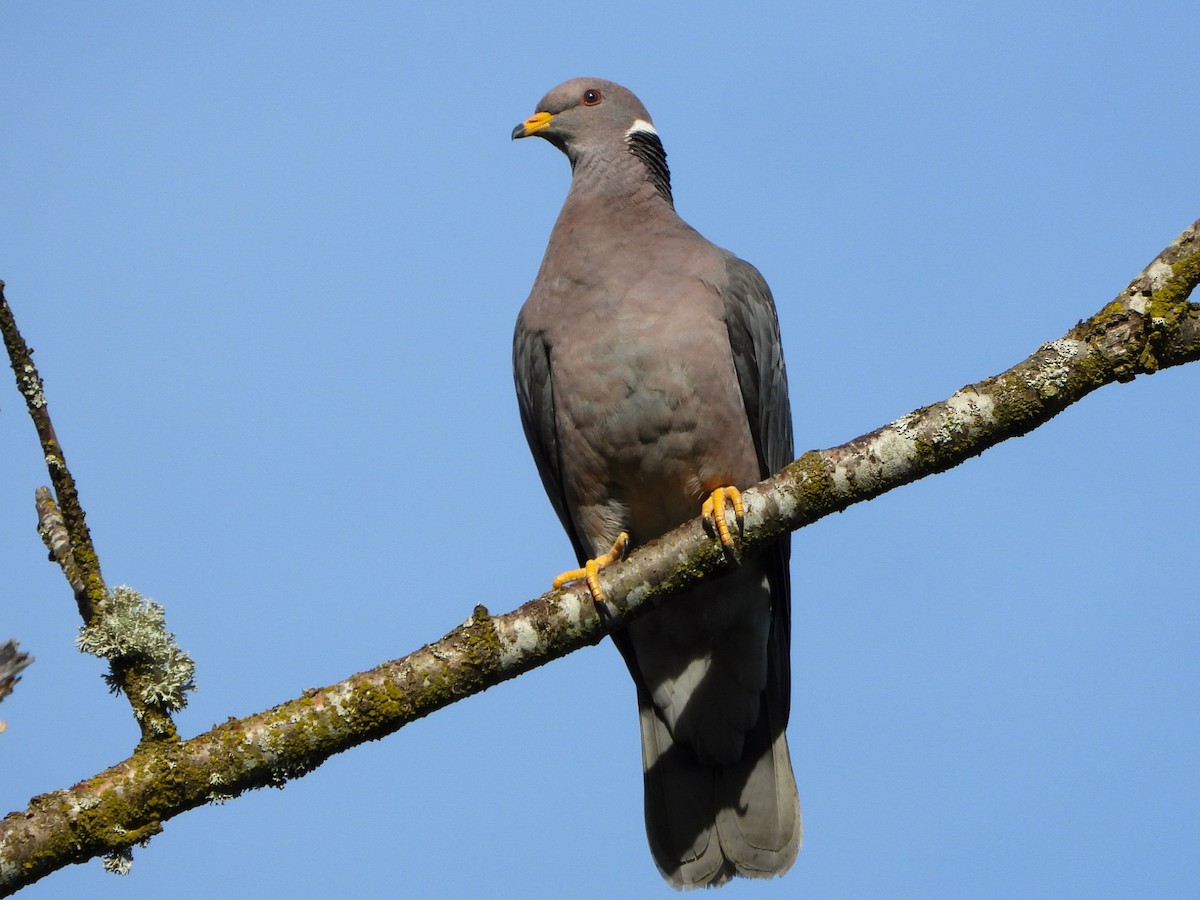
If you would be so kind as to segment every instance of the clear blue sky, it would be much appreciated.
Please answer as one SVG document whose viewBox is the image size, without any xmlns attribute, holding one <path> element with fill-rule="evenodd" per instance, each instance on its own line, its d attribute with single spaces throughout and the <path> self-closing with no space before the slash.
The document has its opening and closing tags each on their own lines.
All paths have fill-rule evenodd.
<svg viewBox="0 0 1200 900">
<path fill-rule="evenodd" d="M 503 612 L 540 593 L 572 557 L 524 446 L 510 380 L 510 335 L 568 183 L 568 163 L 549 145 L 508 139 L 546 90 L 574 75 L 603 75 L 632 87 L 651 110 L 671 157 L 678 209 L 698 230 L 759 266 L 780 306 L 800 448 L 834 446 L 1015 363 L 1100 308 L 1200 212 L 1194 3 L 820 4 L 232 4 L 4 4 L 0 12 L 0 277 L 37 358 L 110 584 L 129 583 L 167 606 L 169 625 L 197 661 L 199 690 L 178 722 L 187 737 L 396 657 L 448 631 L 478 603 Z M 1101 390 L 1032 435 L 796 535 L 792 749 L 805 815 L 806 847 L 784 881 L 730 885 L 727 898 L 1195 897 L 1200 888 L 1200 592 L 1196 580 L 1200 366 Z M 668 897 L 645 847 L 634 691 L 615 650 L 606 642 L 338 758 L 282 791 L 262 791 L 170 821 L 122 881 L 93 862 L 55 874 L 27 891 L 28 898 L 173 896 Z M 5 387 L 0 396 L 0 639 L 15 637 L 38 659 L 0 711 L 0 812 L 127 757 L 137 736 L 126 703 L 105 693 L 101 662 L 74 652 L 75 606 L 34 531 L 33 489 L 47 479 L 20 397 Z"/>
</svg>

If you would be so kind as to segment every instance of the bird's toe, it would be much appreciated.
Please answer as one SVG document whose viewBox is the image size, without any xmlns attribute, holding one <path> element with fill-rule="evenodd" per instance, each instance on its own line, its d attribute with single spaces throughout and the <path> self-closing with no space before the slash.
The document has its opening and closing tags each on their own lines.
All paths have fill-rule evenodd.
<svg viewBox="0 0 1200 900">
<path fill-rule="evenodd" d="M 594 600 L 599 604 L 605 600 L 599 580 L 599 572 L 619 561 L 623 558 L 629 537 L 626 532 L 620 532 L 609 551 L 595 558 L 587 560 L 583 567 L 564 572 L 555 579 L 552 586 L 556 590 L 566 585 L 581 579 L 585 581 Z"/>
<path fill-rule="evenodd" d="M 732 510 L 739 533 L 744 526 L 744 507 L 741 493 L 735 486 L 727 485 L 715 489 L 705 501 L 702 507 L 702 515 L 725 549 L 733 551 L 735 544 L 727 519 L 727 513 Z"/>
</svg>

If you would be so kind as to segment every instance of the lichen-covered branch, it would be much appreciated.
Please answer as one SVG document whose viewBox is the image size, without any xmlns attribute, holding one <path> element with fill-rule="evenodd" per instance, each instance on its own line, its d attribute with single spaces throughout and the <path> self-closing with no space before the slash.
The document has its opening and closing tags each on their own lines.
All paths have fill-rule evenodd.
<svg viewBox="0 0 1200 900">
<path fill-rule="evenodd" d="M 102 576 L 98 558 L 74 481 L 48 411 L 43 383 L 32 358 L 32 352 L 20 334 L 4 293 L 4 282 L 0 280 L 0 327 L 18 387 L 37 432 L 54 491 L 54 497 L 47 488 L 39 488 L 35 493 L 40 532 L 71 586 L 86 629 L 103 629 L 113 613 L 113 603 Z M 109 684 L 126 694 L 144 739 L 167 739 L 176 736 L 169 706 L 145 699 L 156 695 L 147 686 L 156 680 L 155 663 L 137 655 L 108 656 L 110 667 Z"/>
<path fill-rule="evenodd" d="M 164 608 L 128 586 L 121 585 L 112 590 L 104 615 L 96 617 L 81 630 L 77 643 L 79 650 L 110 661 L 132 675 L 120 682 L 114 673 L 105 676 L 113 692 L 138 690 L 137 705 L 170 713 L 186 706 L 188 692 L 194 690 L 195 665 L 191 657 L 178 646 L 174 635 L 166 629 Z"/>
<path fill-rule="evenodd" d="M 252 787 L 275 786 L 313 769 L 334 754 L 388 734 L 440 708 L 601 639 L 607 633 L 676 591 L 734 565 L 696 520 L 647 545 L 601 576 L 608 601 L 601 613 L 582 587 L 548 593 L 505 615 L 493 616 L 481 607 L 446 637 L 405 657 L 245 719 L 231 720 L 191 740 L 144 743 L 131 758 L 72 788 L 40 796 L 26 809 L 0 821 L 0 897 L 67 864 L 101 856 L 127 861 L 130 847 L 154 835 L 168 818 L 207 802 L 222 802 Z M 1090 392 L 1111 382 L 1200 359 L 1200 307 L 1187 301 L 1200 278 L 1200 226 L 1198 222 L 1168 247 L 1123 293 L 1093 317 L 1007 371 L 835 449 L 808 452 L 773 478 L 746 492 L 746 520 L 739 551 L 752 554 L 783 533 L 919 478 L 949 469 L 1005 439 L 1027 433 Z"/>
<path fill-rule="evenodd" d="M 954 467 L 1002 441 L 1028 433 L 1099 387 L 1200 359 L 1200 305 L 1187 300 L 1200 281 L 1200 221 L 1179 236 L 1109 304 L 1058 339 L 1042 345 L 1034 354 L 1001 374 L 963 388 L 944 401 L 909 413 L 892 423 L 835 449 L 807 454 L 768 482 L 760 497 L 771 505 L 769 532 L 797 529 L 827 514 L 918 479 Z"/>
</svg>

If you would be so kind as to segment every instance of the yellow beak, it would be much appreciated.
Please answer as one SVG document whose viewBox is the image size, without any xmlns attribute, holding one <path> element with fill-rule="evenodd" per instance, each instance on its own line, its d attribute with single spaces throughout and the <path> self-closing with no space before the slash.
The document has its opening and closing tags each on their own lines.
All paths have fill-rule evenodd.
<svg viewBox="0 0 1200 900">
<path fill-rule="evenodd" d="M 554 115 L 547 112 L 538 112 L 514 128 L 512 135 L 513 139 L 523 138 L 532 135 L 549 127 Z"/>
</svg>

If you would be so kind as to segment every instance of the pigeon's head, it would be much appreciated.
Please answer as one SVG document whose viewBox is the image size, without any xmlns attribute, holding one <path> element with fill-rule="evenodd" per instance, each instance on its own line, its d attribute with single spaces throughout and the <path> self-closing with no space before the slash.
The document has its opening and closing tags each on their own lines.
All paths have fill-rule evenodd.
<svg viewBox="0 0 1200 900">
<path fill-rule="evenodd" d="M 576 78 L 559 85 L 543 97 L 536 107 L 536 112 L 513 130 L 512 139 L 536 136 L 544 138 L 564 152 L 575 167 L 581 160 L 598 160 L 614 162 L 628 152 L 645 166 L 646 177 L 667 201 L 671 201 L 670 184 L 665 152 L 649 114 L 639 99 L 629 90 L 610 81 L 592 78 Z"/>
</svg>

